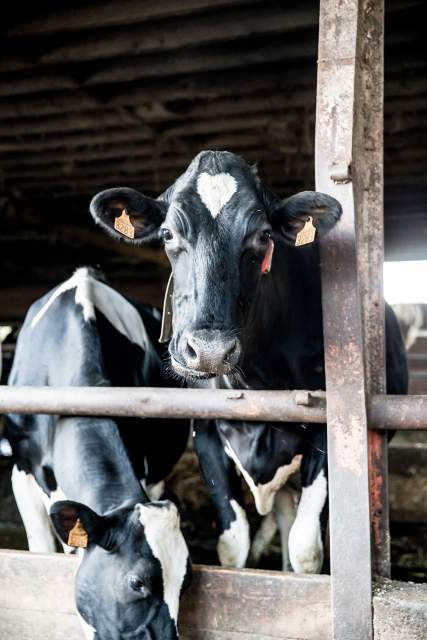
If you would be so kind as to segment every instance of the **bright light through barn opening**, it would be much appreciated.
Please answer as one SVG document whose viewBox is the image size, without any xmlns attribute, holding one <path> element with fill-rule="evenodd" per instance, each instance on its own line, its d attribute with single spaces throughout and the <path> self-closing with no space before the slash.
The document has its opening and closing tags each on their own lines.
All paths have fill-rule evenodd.
<svg viewBox="0 0 427 640">
<path fill-rule="evenodd" d="M 385 298 L 389 304 L 427 304 L 427 260 L 421 261 L 409 261 L 387 262 L 384 265 L 384 294 Z"/>
</svg>

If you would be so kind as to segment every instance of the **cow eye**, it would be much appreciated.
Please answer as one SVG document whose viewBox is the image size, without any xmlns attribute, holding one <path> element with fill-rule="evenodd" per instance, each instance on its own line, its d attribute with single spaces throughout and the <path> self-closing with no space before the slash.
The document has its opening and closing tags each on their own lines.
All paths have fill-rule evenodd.
<svg viewBox="0 0 427 640">
<path fill-rule="evenodd" d="M 272 233 L 270 229 L 265 229 L 261 232 L 260 236 L 261 242 L 266 243 L 272 237 Z"/>
<path fill-rule="evenodd" d="M 160 234 L 164 241 L 167 242 L 173 239 L 173 233 L 167 228 L 162 227 L 160 230 Z"/>
<path fill-rule="evenodd" d="M 139 594 L 141 597 L 146 598 L 151 595 L 151 591 L 147 586 L 141 579 L 141 578 L 135 575 L 131 575 L 128 580 L 128 584 L 131 590 Z"/>
</svg>

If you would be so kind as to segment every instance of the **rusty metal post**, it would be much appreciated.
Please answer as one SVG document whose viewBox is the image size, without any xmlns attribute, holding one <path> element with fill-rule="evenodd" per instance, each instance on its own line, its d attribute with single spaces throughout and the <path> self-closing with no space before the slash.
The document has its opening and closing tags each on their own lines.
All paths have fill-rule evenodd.
<svg viewBox="0 0 427 640">
<path fill-rule="evenodd" d="M 355 90 L 358 100 L 354 123 L 354 137 L 357 147 L 353 155 L 354 192 L 356 201 L 356 223 L 359 283 L 361 298 L 365 361 L 366 390 L 369 395 L 385 393 L 385 338 L 383 284 L 384 240 L 383 227 L 383 98 L 384 76 L 384 0 L 371 1 L 363 0 L 360 5 L 358 30 L 357 55 L 358 67 L 355 80 Z M 383 577 L 390 577 L 390 537 L 389 532 L 387 435 L 376 431 L 368 431 L 368 455 L 370 490 L 370 507 L 373 549 L 373 572 Z"/>
<path fill-rule="evenodd" d="M 373 640 L 371 546 L 369 510 L 367 395 L 365 372 L 361 294 L 358 281 L 358 262 L 356 248 L 356 220 L 355 207 L 360 205 L 362 194 L 357 192 L 362 182 L 354 176 L 359 166 L 352 161 L 363 147 L 360 126 L 354 126 L 363 115 L 363 96 L 359 93 L 361 66 L 361 42 L 366 35 L 360 24 L 368 0 L 320 0 L 319 49 L 316 126 L 316 188 L 335 196 L 343 206 L 343 218 L 335 230 L 323 239 L 321 251 L 327 404 L 331 567 L 333 640 Z"/>
</svg>

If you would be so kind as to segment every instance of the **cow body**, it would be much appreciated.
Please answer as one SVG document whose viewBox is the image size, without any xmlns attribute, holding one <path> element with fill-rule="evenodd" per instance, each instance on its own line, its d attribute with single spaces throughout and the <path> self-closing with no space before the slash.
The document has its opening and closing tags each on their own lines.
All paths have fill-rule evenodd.
<svg viewBox="0 0 427 640">
<path fill-rule="evenodd" d="M 8 433 L 16 463 L 12 478 L 14 492 L 27 532 L 30 550 L 48 552 L 55 551 L 55 540 L 48 516 L 49 508 L 55 528 L 65 546 L 71 529 L 79 517 L 89 538 L 76 579 L 76 602 L 88 637 L 103 640 L 116 640 L 127 637 L 144 638 L 149 631 L 157 638 L 175 638 L 179 594 L 188 571 L 188 552 L 179 527 L 179 516 L 175 505 L 169 501 L 150 502 L 142 486 L 155 485 L 163 480 L 185 448 L 189 424 L 180 421 L 172 430 L 165 421 L 11 414 L 7 417 Z M 15 385 L 81 386 L 157 386 L 162 383 L 160 356 L 153 348 L 160 324 L 155 312 L 147 307 L 130 303 L 88 269 L 80 269 L 67 281 L 35 303 L 28 312 L 19 337 L 9 383 Z M 159 541 L 165 543 L 167 548 L 158 549 Z"/>
<path fill-rule="evenodd" d="M 161 234 L 173 271 L 173 328 L 169 345 L 172 367 L 192 385 L 225 388 L 277 389 L 325 389 L 319 248 L 316 241 L 305 246 L 295 246 L 296 239 L 312 220 L 320 236 L 339 222 L 342 208 L 332 197 L 314 192 L 302 192 L 283 202 L 263 184 L 254 171 L 243 161 L 232 153 L 207 151 L 199 154 L 180 178 L 155 201 L 129 189 L 119 188 L 100 193 L 92 201 L 91 210 L 97 222 L 114 235 L 114 218 L 125 208 L 135 229 L 135 241 L 143 243 Z M 258 512 L 264 516 L 277 507 L 280 519 L 284 521 L 282 540 L 289 549 L 289 561 L 296 572 L 320 572 L 323 559 L 322 534 L 326 526 L 327 482 L 326 428 L 322 425 L 217 421 L 195 421 L 194 444 L 206 480 L 217 509 L 219 529 L 218 553 L 222 563 L 243 566 L 249 553 L 249 529 L 243 506 L 240 476 L 246 481 L 253 495 Z M 387 366 L 387 393 L 405 393 L 407 385 L 406 360 L 399 330 L 392 309 L 386 307 Z M 302 491 L 295 517 L 290 500 L 281 498 L 279 491 L 290 475 L 300 470 Z"/>
</svg>

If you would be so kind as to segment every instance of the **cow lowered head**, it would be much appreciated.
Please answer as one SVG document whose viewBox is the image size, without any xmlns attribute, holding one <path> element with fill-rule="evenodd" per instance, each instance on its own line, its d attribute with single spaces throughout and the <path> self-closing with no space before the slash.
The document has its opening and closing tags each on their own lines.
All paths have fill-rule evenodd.
<svg viewBox="0 0 427 640">
<path fill-rule="evenodd" d="M 227 152 L 204 151 L 196 156 L 182 176 L 157 199 L 152 199 L 133 189 L 117 188 L 104 191 L 93 197 L 90 209 L 96 221 L 116 238 L 125 238 L 115 227 L 115 222 L 125 209 L 133 229 L 131 242 L 144 243 L 162 237 L 173 272 L 173 326 L 169 349 L 173 368 L 181 375 L 190 378 L 203 378 L 232 375 L 244 366 L 245 358 L 249 358 L 248 343 L 254 333 L 254 313 L 262 311 L 264 290 L 268 285 L 262 275 L 269 272 L 274 251 L 272 271 L 281 269 L 278 253 L 282 253 L 294 246 L 296 237 L 310 217 L 320 235 L 334 226 L 341 214 L 341 207 L 334 198 L 318 192 L 301 192 L 283 201 L 266 188 L 250 166 L 234 154 Z"/>
<path fill-rule="evenodd" d="M 191 565 L 187 547 L 180 529 L 180 519 L 176 505 L 168 499 L 155 502 L 139 503 L 117 509 L 106 515 L 100 516 L 83 504 L 71 501 L 58 501 L 51 506 L 50 516 L 54 527 L 63 543 L 72 544 L 77 534 L 75 546 L 83 547 L 82 557 L 77 574 L 75 586 L 77 610 L 83 622 L 86 637 L 95 640 L 174 640 L 178 638 L 177 619 L 180 593 L 188 585 L 191 575 Z"/>
</svg>

